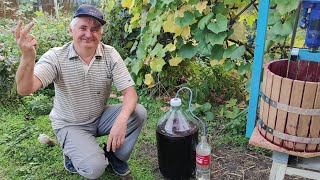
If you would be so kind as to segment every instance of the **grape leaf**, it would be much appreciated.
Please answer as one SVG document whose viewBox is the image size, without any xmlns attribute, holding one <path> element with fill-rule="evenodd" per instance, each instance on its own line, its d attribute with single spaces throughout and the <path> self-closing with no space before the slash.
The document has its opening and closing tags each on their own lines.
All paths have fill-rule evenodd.
<svg viewBox="0 0 320 180">
<path fill-rule="evenodd" d="M 191 42 L 188 42 L 188 43 L 182 46 L 179 51 L 178 54 L 179 57 L 191 59 L 197 52 L 197 47 L 193 46 Z"/>
<path fill-rule="evenodd" d="M 162 58 L 154 58 L 150 63 L 150 67 L 152 71 L 157 72 L 161 72 L 163 67 L 166 63 Z"/>
<path fill-rule="evenodd" d="M 240 45 L 242 46 L 237 47 L 237 49 L 233 52 L 232 53 L 230 56 L 230 60 L 231 58 L 232 60 L 240 57 L 243 56 L 246 50 L 244 45 Z"/>
<path fill-rule="evenodd" d="M 206 112 L 206 120 L 210 121 L 214 120 L 215 116 L 214 116 L 213 112 L 209 111 L 210 112 Z"/>
<path fill-rule="evenodd" d="M 135 60 L 137 61 L 134 61 L 132 66 L 131 67 L 132 72 L 136 74 L 137 76 L 140 70 L 143 66 L 143 61 L 139 60 Z"/>
<path fill-rule="evenodd" d="M 238 71 L 236 72 L 240 75 L 243 75 L 249 71 L 251 67 L 251 64 L 247 63 L 245 64 L 243 64 L 238 67 Z"/>
<path fill-rule="evenodd" d="M 158 57 L 164 57 L 165 55 L 166 50 L 164 49 L 162 44 L 158 43 L 157 44 L 154 48 L 150 53 L 150 56 L 153 57 L 157 56 Z"/>
<path fill-rule="evenodd" d="M 121 4 L 122 6 L 122 7 L 130 9 L 132 8 L 135 2 L 135 0 L 122 0 Z"/>
<path fill-rule="evenodd" d="M 162 2 L 168 5 L 169 4 L 175 0 L 161 0 Z"/>
<path fill-rule="evenodd" d="M 279 12 L 275 10 L 270 9 L 269 14 L 268 21 L 268 25 L 272 25 L 276 23 L 281 21 L 281 16 Z"/>
<path fill-rule="evenodd" d="M 186 11 L 185 13 L 184 11 L 184 16 L 182 17 L 177 17 L 175 20 L 175 22 L 178 26 L 183 27 L 193 24 L 194 20 L 194 14 L 188 11 Z"/>
<path fill-rule="evenodd" d="M 171 66 L 178 66 L 179 64 L 183 59 L 180 57 L 176 57 L 174 58 L 169 60 L 170 67 Z"/>
<path fill-rule="evenodd" d="M 299 1 L 285 0 L 275 0 L 276 5 L 277 3 L 277 8 L 276 8 L 281 14 L 285 14 L 286 13 L 291 12 L 291 11 L 296 9 L 298 5 Z"/>
<path fill-rule="evenodd" d="M 199 29 L 203 30 L 205 27 L 210 21 L 214 15 L 215 14 L 211 13 L 205 16 L 199 21 L 198 26 Z"/>
<path fill-rule="evenodd" d="M 149 89 L 150 88 L 155 86 L 155 83 L 152 75 L 150 74 L 145 74 L 145 77 L 144 84 L 148 85 Z"/>
<path fill-rule="evenodd" d="M 223 56 L 225 50 L 222 45 L 214 45 L 212 49 L 212 53 L 210 57 L 211 59 L 220 60 L 224 57 Z"/>
<path fill-rule="evenodd" d="M 244 56 L 245 50 L 246 52 L 245 46 L 242 45 L 238 47 L 235 44 L 231 46 L 226 49 L 223 55 L 224 58 L 229 58 L 233 60 L 234 59 L 241 57 L 243 54 Z"/>
<path fill-rule="evenodd" d="M 207 43 L 203 41 L 199 43 L 198 48 L 199 53 L 201 53 L 203 55 L 207 56 L 211 55 L 212 47 L 213 46 L 209 43 Z"/>
<path fill-rule="evenodd" d="M 207 38 L 209 41 L 211 45 L 220 44 L 222 45 L 224 41 L 227 36 L 227 32 L 221 32 L 217 34 L 213 33 L 211 33 L 207 34 Z"/>
<path fill-rule="evenodd" d="M 215 22 L 211 22 L 207 27 L 213 32 L 217 34 L 220 32 L 222 32 L 228 30 L 227 23 L 228 25 L 228 19 L 222 15 L 221 14 L 217 14 L 216 17 Z"/>
</svg>

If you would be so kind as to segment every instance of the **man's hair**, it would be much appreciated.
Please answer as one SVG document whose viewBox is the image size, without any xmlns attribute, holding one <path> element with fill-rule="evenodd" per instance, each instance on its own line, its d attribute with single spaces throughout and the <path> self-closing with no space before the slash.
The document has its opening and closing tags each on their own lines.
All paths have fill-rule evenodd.
<svg viewBox="0 0 320 180">
<path fill-rule="evenodd" d="M 75 19 L 74 17 L 70 23 L 70 28 L 73 30 L 75 27 L 79 19 L 79 17 L 75 17 Z M 91 22 L 92 21 L 94 22 L 92 23 L 99 25 L 101 29 L 101 33 L 103 31 L 103 27 L 98 20 L 97 20 L 93 18 L 89 17 Z"/>
</svg>

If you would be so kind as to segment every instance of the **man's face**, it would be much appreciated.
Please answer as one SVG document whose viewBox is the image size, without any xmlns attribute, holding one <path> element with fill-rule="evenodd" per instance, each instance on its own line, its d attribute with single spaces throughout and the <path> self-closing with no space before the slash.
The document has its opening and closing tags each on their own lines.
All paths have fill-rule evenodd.
<svg viewBox="0 0 320 180">
<path fill-rule="evenodd" d="M 73 28 L 70 28 L 70 33 L 73 39 L 75 46 L 89 48 L 94 48 L 95 48 L 95 50 L 100 42 L 102 34 L 102 29 L 101 24 L 100 24 L 89 17 L 78 17 L 78 21 L 77 22 Z"/>
</svg>

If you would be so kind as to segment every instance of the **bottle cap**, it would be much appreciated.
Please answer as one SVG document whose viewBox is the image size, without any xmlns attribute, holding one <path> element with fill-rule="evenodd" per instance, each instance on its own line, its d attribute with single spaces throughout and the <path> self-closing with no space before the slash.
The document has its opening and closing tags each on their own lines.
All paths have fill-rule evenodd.
<svg viewBox="0 0 320 180">
<path fill-rule="evenodd" d="M 181 99 L 179 98 L 172 98 L 170 101 L 170 105 L 173 106 L 181 106 Z"/>
</svg>

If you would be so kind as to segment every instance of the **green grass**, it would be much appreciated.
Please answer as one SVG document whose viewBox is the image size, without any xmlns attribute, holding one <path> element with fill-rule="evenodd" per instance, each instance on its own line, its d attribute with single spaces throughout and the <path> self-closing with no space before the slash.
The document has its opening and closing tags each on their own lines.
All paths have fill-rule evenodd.
<svg viewBox="0 0 320 180">
<path fill-rule="evenodd" d="M 0 179 L 9 179 L 20 180 L 32 179 L 73 180 L 84 179 L 80 175 L 68 173 L 64 168 L 63 163 L 62 151 L 58 145 L 51 147 L 39 143 L 38 139 L 38 135 L 43 133 L 48 135 L 56 141 L 56 138 L 51 128 L 50 120 L 47 115 L 37 117 L 33 120 L 26 120 L 26 109 L 21 105 L 17 108 L 0 107 L 0 150 L 1 154 L 0 163 Z M 141 103 L 147 108 L 149 115 L 148 120 L 140 136 L 129 161 L 129 164 L 132 171 L 129 177 L 125 178 L 134 179 L 144 179 L 148 180 L 157 178 L 154 172 L 155 166 L 157 166 L 157 157 L 154 156 L 155 146 L 155 127 L 158 119 L 161 115 L 161 111 L 159 111 L 162 104 L 149 98 L 142 97 Z M 111 169 L 109 167 L 100 179 L 121 179 L 113 173 Z M 101 137 L 97 140 L 101 143 L 105 141 L 106 137 Z M 117 100 L 112 100 L 112 103 L 117 103 Z M 153 146 L 151 148 L 146 146 Z"/>
</svg>

